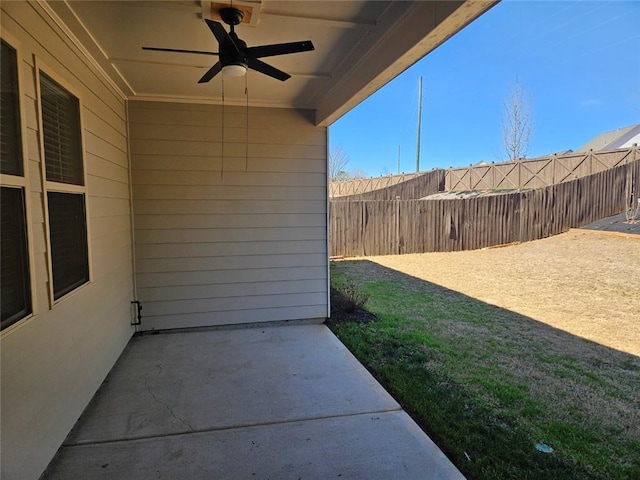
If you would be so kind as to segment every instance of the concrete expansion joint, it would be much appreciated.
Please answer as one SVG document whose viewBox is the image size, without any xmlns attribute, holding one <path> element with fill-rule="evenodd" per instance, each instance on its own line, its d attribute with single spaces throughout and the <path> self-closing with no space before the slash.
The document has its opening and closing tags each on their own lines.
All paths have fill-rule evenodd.
<svg viewBox="0 0 640 480">
<path fill-rule="evenodd" d="M 195 434 L 205 434 L 213 432 L 217 432 L 250 428 L 265 427 L 318 421 L 342 418 L 370 417 L 372 421 L 380 420 L 380 416 L 399 413 L 404 411 L 399 407 L 377 410 L 330 415 L 322 415 L 311 417 L 303 417 L 269 422 L 247 423 L 199 429 L 194 428 L 182 419 L 176 416 L 171 409 L 163 402 L 157 399 L 147 386 L 147 389 L 154 399 L 167 408 L 171 415 L 190 429 L 189 431 L 175 432 L 148 435 L 134 436 L 123 438 L 74 443 L 64 446 L 68 448 L 81 447 L 90 445 L 107 444 L 123 444 L 128 442 L 132 442 L 148 440 L 160 438 L 165 438 Z"/>
<path fill-rule="evenodd" d="M 239 429 L 244 428 L 263 427 L 267 426 L 291 424 L 296 423 L 317 421 L 331 419 L 353 417 L 371 416 L 373 420 L 377 420 L 376 415 L 381 415 L 401 412 L 403 411 L 401 407 L 392 407 L 392 408 L 376 410 L 327 415 L 308 416 L 304 417 L 287 419 L 269 422 L 261 422 L 251 423 L 232 425 L 204 430 L 201 431 L 213 431 Z"/>
<path fill-rule="evenodd" d="M 251 330 L 292 326 L 323 325 L 326 318 L 312 318 L 310 319 L 300 319 L 258 322 L 241 323 L 205 326 L 197 327 L 188 327 L 167 329 L 149 330 L 143 330 L 135 333 L 133 337 L 148 337 L 157 335 L 161 335 L 187 333 L 196 333 L 220 331 Z"/>
</svg>

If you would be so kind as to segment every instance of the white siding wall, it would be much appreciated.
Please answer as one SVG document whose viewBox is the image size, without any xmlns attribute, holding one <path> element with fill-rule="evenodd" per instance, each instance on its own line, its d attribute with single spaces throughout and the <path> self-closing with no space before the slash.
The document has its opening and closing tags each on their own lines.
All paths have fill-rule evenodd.
<svg viewBox="0 0 640 480">
<path fill-rule="evenodd" d="M 40 6 L 21 2 L 2 2 L 2 35 L 10 34 L 19 44 L 21 83 L 21 99 L 26 122 L 28 173 L 32 234 L 28 241 L 33 252 L 36 311 L 34 316 L 11 327 L 1 334 L 1 476 L 3 480 L 38 478 L 118 357 L 131 335 L 132 266 L 125 103 L 91 67 L 66 36 L 58 30 Z M 78 91 L 82 103 L 85 149 L 84 156 L 87 175 L 90 248 L 92 282 L 51 308 L 48 297 L 47 246 L 45 239 L 41 169 L 38 135 L 37 106 L 33 53 L 49 67 L 49 71 Z"/>
<path fill-rule="evenodd" d="M 284 109 L 250 108 L 248 114 L 244 107 L 225 107 L 224 112 L 224 144 L 222 140 L 222 106 L 169 103 L 130 102 L 129 109 L 133 180 L 138 298 L 143 304 L 143 330 L 301 319 L 323 318 L 327 316 L 327 138 L 326 128 L 312 125 L 313 112 Z"/>
</svg>

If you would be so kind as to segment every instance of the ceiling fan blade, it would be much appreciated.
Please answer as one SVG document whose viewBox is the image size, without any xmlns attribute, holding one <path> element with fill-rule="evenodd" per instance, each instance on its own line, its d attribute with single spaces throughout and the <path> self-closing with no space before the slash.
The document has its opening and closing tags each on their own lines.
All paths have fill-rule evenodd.
<svg viewBox="0 0 640 480">
<path fill-rule="evenodd" d="M 303 52 L 315 50 L 315 48 L 310 40 L 305 41 L 267 45 L 251 47 L 246 49 L 248 57 L 257 58 Z"/>
<path fill-rule="evenodd" d="M 193 50 L 178 49 L 174 49 L 157 47 L 142 47 L 143 50 L 156 51 L 168 52 L 183 53 L 187 53 L 205 55 L 213 55 L 217 56 L 219 52 L 213 52 Z"/>
<path fill-rule="evenodd" d="M 206 22 L 219 44 L 221 51 L 224 45 L 230 43 L 239 54 L 240 50 L 236 44 L 232 35 L 229 34 L 224 28 L 221 23 L 213 21 L 209 19 L 205 19 Z"/>
<path fill-rule="evenodd" d="M 218 62 L 208 70 L 198 82 L 199 83 L 206 83 L 210 81 L 213 77 L 221 71 L 222 67 L 220 62 Z"/>
<path fill-rule="evenodd" d="M 281 81 L 285 81 L 291 77 L 290 75 L 278 69 L 259 60 L 255 58 L 248 58 L 248 67 L 254 70 L 279 80 Z"/>
<path fill-rule="evenodd" d="M 225 42 L 229 39 L 229 35 L 224 28 L 221 23 L 207 19 L 205 19 L 206 22 L 219 44 L 223 44 Z"/>
</svg>

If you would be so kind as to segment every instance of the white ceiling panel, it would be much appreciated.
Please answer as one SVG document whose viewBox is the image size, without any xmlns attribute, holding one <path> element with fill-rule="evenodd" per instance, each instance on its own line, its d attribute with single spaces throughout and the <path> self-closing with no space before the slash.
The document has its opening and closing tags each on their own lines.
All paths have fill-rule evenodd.
<svg viewBox="0 0 640 480">
<path fill-rule="evenodd" d="M 248 9 L 251 20 L 236 27 L 236 34 L 250 46 L 311 40 L 315 47 L 314 51 L 264 58 L 263 61 L 290 74 L 291 78 L 283 82 L 250 70 L 246 80 L 251 105 L 309 108 L 319 111 L 318 123 L 329 123 L 356 104 L 492 6 L 497 0 L 432 2 L 428 1 L 294 1 L 248 0 L 234 2 L 235 6 Z M 50 5 L 127 97 L 141 99 L 158 99 L 220 103 L 222 99 L 222 74 L 217 74 L 208 84 L 197 84 L 200 78 L 219 58 L 215 56 L 141 50 L 143 46 L 218 52 L 217 42 L 204 21 L 204 16 L 214 19 L 220 3 L 205 1 L 95 1 L 52 1 Z M 225 103 L 245 104 L 245 78 L 224 77 Z"/>
</svg>

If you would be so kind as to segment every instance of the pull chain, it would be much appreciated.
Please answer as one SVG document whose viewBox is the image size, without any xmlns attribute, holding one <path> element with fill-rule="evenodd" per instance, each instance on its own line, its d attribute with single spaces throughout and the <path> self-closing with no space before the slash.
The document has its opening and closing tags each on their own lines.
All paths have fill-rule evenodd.
<svg viewBox="0 0 640 480">
<path fill-rule="evenodd" d="M 249 141 L 249 105 L 248 82 L 248 72 L 245 76 L 245 85 L 246 107 L 246 131 L 245 154 L 245 174 L 248 170 L 248 153 L 249 147 L 248 149 Z"/>
<path fill-rule="evenodd" d="M 222 114 L 221 137 L 221 180 L 223 180 L 224 174 L 224 141 L 225 119 L 225 107 L 224 84 L 224 75 L 221 75 L 222 83 L 221 97 L 222 103 Z"/>
</svg>

